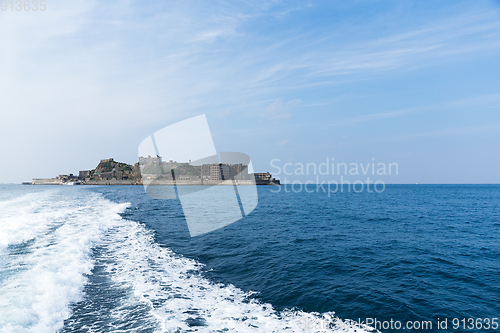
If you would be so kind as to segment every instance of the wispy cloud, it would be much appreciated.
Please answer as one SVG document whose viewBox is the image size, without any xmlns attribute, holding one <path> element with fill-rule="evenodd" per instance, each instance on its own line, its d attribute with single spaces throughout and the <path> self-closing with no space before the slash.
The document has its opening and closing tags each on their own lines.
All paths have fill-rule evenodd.
<svg viewBox="0 0 500 333">
<path fill-rule="evenodd" d="M 223 121 L 239 123 L 237 130 L 244 132 L 247 121 L 279 123 L 281 130 L 303 126 L 298 115 L 314 105 L 330 112 L 317 126 L 328 126 L 337 121 L 346 126 L 399 117 L 419 111 L 412 105 L 397 111 L 368 111 L 363 115 L 351 116 L 341 110 L 329 111 L 336 87 L 355 82 L 369 82 L 389 73 L 408 71 L 450 62 L 458 55 L 500 54 L 500 24 L 496 15 L 487 9 L 476 10 L 470 4 L 450 15 L 444 10 L 438 15 L 421 12 L 419 17 L 407 22 L 402 18 L 394 19 L 394 28 L 383 18 L 362 21 L 356 17 L 362 12 L 353 11 L 345 19 L 317 20 L 316 16 L 322 9 L 315 3 L 290 5 L 279 1 L 222 1 L 215 3 L 180 1 L 167 2 L 74 0 L 70 1 L 51 0 L 43 13 L 0 12 L 0 109 L 2 113 L 0 140 L 7 143 L 13 137 L 22 137 L 21 143 L 1 146 L 3 156 L 29 156 L 37 161 L 47 158 L 41 149 L 32 143 L 58 148 L 48 152 L 50 160 L 58 160 L 57 150 L 101 158 L 107 148 L 101 142 L 117 142 L 115 147 L 132 162 L 136 158 L 134 148 L 122 146 L 123 141 L 135 142 L 159 126 L 202 113 L 218 117 Z M 263 126 L 253 131 L 270 131 Z M 60 126 L 70 121 L 76 126 Z"/>
<path fill-rule="evenodd" d="M 213 41 L 218 38 L 228 37 L 229 36 L 235 34 L 235 30 L 230 28 L 222 28 L 220 29 L 203 31 L 199 33 L 198 34 L 192 41 L 194 42 L 203 41 Z"/>
<path fill-rule="evenodd" d="M 273 54 L 278 54 L 286 49 L 289 53 L 284 62 L 282 57 L 272 57 L 277 60 L 269 64 L 255 74 L 251 82 L 266 85 L 274 84 L 279 81 L 286 86 L 299 80 L 313 82 L 321 78 L 330 78 L 334 81 L 343 80 L 346 75 L 355 75 L 359 78 L 368 77 L 394 70 L 405 71 L 436 65 L 436 61 L 442 61 L 461 54 L 481 51 L 500 52 L 500 44 L 497 37 L 500 32 L 500 22 L 496 14 L 486 11 L 477 11 L 472 13 L 458 14 L 454 17 L 440 18 L 435 21 L 429 20 L 422 22 L 419 27 L 414 25 L 406 28 L 407 32 L 391 34 L 377 38 L 337 42 L 335 37 L 311 39 L 309 35 L 298 41 L 293 40 L 288 44 L 280 46 L 279 50 L 273 50 Z M 376 28 L 363 26 L 365 29 Z"/>
<path fill-rule="evenodd" d="M 269 118 L 269 119 L 278 121 L 282 119 L 286 119 L 292 117 L 292 112 L 293 108 L 294 108 L 300 104 L 300 99 L 294 99 L 286 102 L 284 102 L 281 100 L 277 100 L 273 102 L 266 107 L 265 106 L 264 112 L 260 115 L 263 117 Z"/>
<path fill-rule="evenodd" d="M 287 139 L 280 141 L 275 144 L 280 147 L 286 146 L 289 142 L 289 140 L 285 140 Z"/>
</svg>

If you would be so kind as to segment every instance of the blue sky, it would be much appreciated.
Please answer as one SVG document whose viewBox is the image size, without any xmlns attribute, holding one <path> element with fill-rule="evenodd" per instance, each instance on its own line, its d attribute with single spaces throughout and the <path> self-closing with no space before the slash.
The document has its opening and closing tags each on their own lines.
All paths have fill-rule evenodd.
<svg viewBox="0 0 500 333">
<path fill-rule="evenodd" d="M 272 171 L 270 160 L 278 159 L 283 163 L 323 163 L 327 157 L 346 163 L 399 163 L 399 175 L 382 179 L 389 183 L 499 183 L 500 147 L 500 3 L 495 1 L 298 1 L 294 2 L 268 1 L 65 1 L 47 0 L 46 12 L 0 11 L 0 152 L 4 158 L 0 172 L 0 182 L 20 182 L 36 177 L 49 177 L 95 167 L 99 159 L 110 157 L 130 163 L 137 162 L 137 146 L 149 134 L 178 121 L 205 113 L 218 151 L 240 151 L 251 155 L 256 171 Z"/>
</svg>

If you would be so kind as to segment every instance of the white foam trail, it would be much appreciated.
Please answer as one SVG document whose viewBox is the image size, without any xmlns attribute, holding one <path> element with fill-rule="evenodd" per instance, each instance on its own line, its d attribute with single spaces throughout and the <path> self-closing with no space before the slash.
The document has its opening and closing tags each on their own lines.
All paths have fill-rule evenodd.
<svg viewBox="0 0 500 333">
<path fill-rule="evenodd" d="M 0 255 L 4 258 L 3 267 L 0 265 L 0 332 L 58 332 L 63 326 L 64 320 L 70 316 L 70 304 L 81 300 L 83 287 L 86 282 L 86 275 L 91 273 L 93 262 L 91 258 L 91 250 L 103 237 L 105 231 L 117 223 L 122 218 L 117 214 L 126 208 L 126 204 L 115 204 L 94 193 L 83 191 L 76 191 L 71 193 L 54 190 L 37 193 L 33 193 L 1 203 L 0 230 Z"/>
<path fill-rule="evenodd" d="M 231 285 L 214 284 L 199 274 L 200 265 L 194 261 L 177 255 L 167 248 L 163 248 L 154 242 L 152 234 L 139 224 L 132 221 L 121 220 L 119 228 L 112 229 L 106 246 L 115 259 L 115 263 L 108 266 L 108 270 L 117 285 L 128 287 L 131 291 L 130 295 L 113 314 L 118 321 L 131 317 L 132 309 L 139 304 L 149 309 L 147 319 L 154 322 L 158 332 L 180 332 L 185 331 L 216 332 L 318 332 L 331 331 L 354 332 L 371 331 L 369 327 L 358 327 L 348 320 L 342 321 L 330 313 L 320 314 L 291 310 L 278 313 L 270 304 L 264 304 L 252 299 L 250 295 Z M 196 322 L 202 326 L 188 325 Z"/>
<path fill-rule="evenodd" d="M 335 320 L 333 313 L 318 314 L 292 310 L 276 312 L 270 304 L 264 304 L 253 299 L 250 295 L 231 285 L 214 284 L 202 276 L 199 263 L 178 255 L 154 242 L 152 233 L 139 223 L 122 219 L 119 215 L 128 205 L 109 202 L 98 194 L 78 189 L 73 191 L 51 190 L 29 194 L 10 200 L 0 202 L 0 262 L 0 332 L 57 332 L 63 328 L 64 320 L 71 316 L 71 304 L 83 300 L 82 290 L 93 267 L 92 249 L 99 244 L 104 250 L 99 252 L 107 258 L 105 267 L 112 281 L 109 289 L 120 288 L 128 291 L 128 297 L 116 299 L 117 306 L 112 311 L 110 320 L 112 325 L 105 327 L 99 326 L 102 321 L 97 311 L 94 322 L 84 328 L 90 332 L 116 331 L 123 332 L 132 332 L 138 329 L 131 322 L 140 323 L 142 329 L 153 328 L 155 332 L 177 332 L 181 331 L 200 332 L 318 332 L 333 331 L 354 332 L 371 331 L 366 327 L 361 328 L 348 321 Z"/>
<path fill-rule="evenodd" d="M 52 192 L 49 191 L 40 193 L 29 193 L 23 196 L 10 200 L 4 201 L 0 201 L 0 252 L 9 245 L 22 243 L 33 238 L 38 234 L 44 231 L 53 220 L 61 218 L 64 212 L 52 211 L 45 211 L 41 209 L 46 203 L 46 200 L 51 197 Z"/>
</svg>

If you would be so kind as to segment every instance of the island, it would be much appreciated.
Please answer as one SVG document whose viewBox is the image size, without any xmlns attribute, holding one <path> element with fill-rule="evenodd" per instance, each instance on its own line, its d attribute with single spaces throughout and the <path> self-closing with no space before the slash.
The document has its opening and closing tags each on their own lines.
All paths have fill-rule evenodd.
<svg viewBox="0 0 500 333">
<path fill-rule="evenodd" d="M 79 175 L 67 174 L 58 176 L 54 178 L 35 178 L 30 182 L 23 182 L 24 185 L 147 185 L 280 185 L 280 181 L 272 177 L 269 172 L 261 173 L 249 173 L 248 165 L 241 163 L 234 164 L 216 163 L 207 163 L 199 165 L 194 165 L 190 162 L 165 161 L 159 156 L 140 157 L 138 162 L 133 165 L 116 161 L 112 158 L 101 160 L 95 169 L 79 171 Z"/>
</svg>

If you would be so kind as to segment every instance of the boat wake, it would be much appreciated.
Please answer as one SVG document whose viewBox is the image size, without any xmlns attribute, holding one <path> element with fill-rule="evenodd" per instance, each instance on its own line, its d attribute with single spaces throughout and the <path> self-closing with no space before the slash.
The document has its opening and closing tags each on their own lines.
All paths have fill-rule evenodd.
<svg viewBox="0 0 500 333">
<path fill-rule="evenodd" d="M 197 262 L 183 257 L 155 243 L 153 232 L 137 222 L 122 219 L 120 215 L 129 205 L 114 203 L 93 192 L 79 189 L 71 192 L 54 190 L 30 194 L 0 203 L 2 214 L 0 222 L 0 331 L 5 332 L 113 332 L 153 331 L 158 332 L 296 332 L 337 331 L 350 332 L 371 331 L 370 327 L 359 327 L 353 321 L 337 319 L 333 313 L 308 313 L 293 309 L 277 312 L 271 305 L 260 302 L 252 295 L 233 286 L 214 283 L 204 277 Z"/>
</svg>

